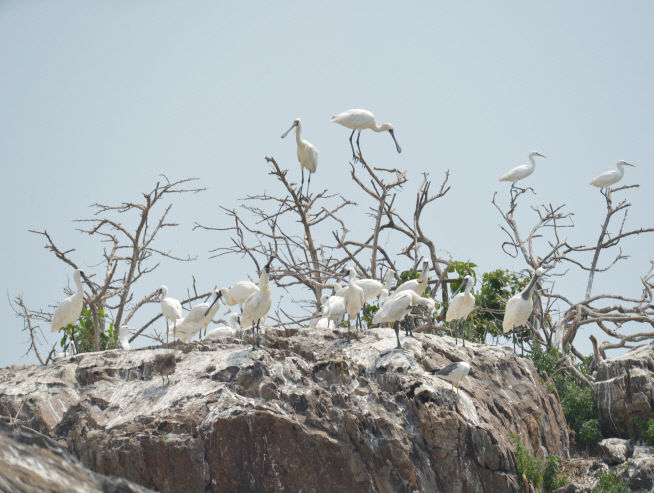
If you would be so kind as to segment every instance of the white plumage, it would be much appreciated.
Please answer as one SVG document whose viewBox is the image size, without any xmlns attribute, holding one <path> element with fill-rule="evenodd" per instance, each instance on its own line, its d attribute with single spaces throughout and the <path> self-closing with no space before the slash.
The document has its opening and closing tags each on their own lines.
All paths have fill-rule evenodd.
<svg viewBox="0 0 654 493">
<path fill-rule="evenodd" d="M 220 290 L 223 301 L 229 306 L 233 306 L 238 304 L 241 309 L 247 299 L 259 290 L 258 286 L 254 283 L 248 280 L 244 280 L 236 283 L 230 288 L 221 288 Z"/>
<path fill-rule="evenodd" d="M 362 309 L 365 299 L 365 294 L 363 289 L 357 285 L 357 275 L 354 267 L 349 267 L 349 281 L 347 289 L 343 297 L 345 306 L 345 310 L 348 315 L 348 343 L 350 339 L 350 325 L 352 318 L 356 318 Z"/>
<path fill-rule="evenodd" d="M 506 181 L 514 183 L 519 180 L 523 179 L 527 177 L 533 173 L 535 169 L 535 157 L 537 156 L 545 158 L 546 156 L 536 151 L 532 151 L 529 155 L 530 165 L 521 165 L 516 167 L 512 169 L 501 177 L 499 181 Z"/>
<path fill-rule="evenodd" d="M 464 322 L 475 307 L 475 296 L 470 292 L 474 283 L 473 278 L 468 275 L 464 277 L 463 284 L 463 291 L 454 296 L 450 302 L 446 314 L 446 322 L 457 321 L 457 327 L 455 330 L 455 344 L 456 342 L 456 337 L 459 330 L 459 326 Z M 463 344 L 465 348 L 465 340 L 462 334 Z"/>
<path fill-rule="evenodd" d="M 159 288 L 160 297 L 161 311 L 166 321 L 166 333 L 170 332 L 168 322 L 173 321 L 173 334 L 175 331 L 175 327 L 178 319 L 182 318 L 182 308 L 181 304 L 178 300 L 171 297 L 167 297 L 168 290 L 167 286 L 163 285 Z"/>
<path fill-rule="evenodd" d="M 433 373 L 435 375 L 451 383 L 453 390 L 455 386 L 458 394 L 461 381 L 469 374 L 470 366 L 467 362 L 462 361 L 453 363 Z"/>
<path fill-rule="evenodd" d="M 120 345 L 121 345 L 122 349 L 127 350 L 131 349 L 130 348 L 129 335 L 129 329 L 127 325 L 122 325 L 119 329 L 118 337 Z"/>
<path fill-rule="evenodd" d="M 619 161 L 616 165 L 616 169 L 605 172 L 597 176 L 590 181 L 591 185 L 601 188 L 607 187 L 614 184 L 618 182 L 623 178 L 624 174 L 624 166 L 636 167 L 635 165 L 624 161 Z"/>
<path fill-rule="evenodd" d="M 330 296 L 326 295 L 321 296 L 322 316 L 328 320 L 328 328 L 329 326 L 329 322 L 333 322 L 335 325 L 339 325 L 342 321 L 346 312 L 345 305 L 345 301 L 343 297 L 334 295 Z"/>
<path fill-rule="evenodd" d="M 397 341 L 397 347 L 401 348 L 399 337 L 399 322 L 405 318 L 410 313 L 412 306 L 426 306 L 433 312 L 435 305 L 433 300 L 429 298 L 424 298 L 415 293 L 413 290 L 403 290 L 392 295 L 387 299 L 375 314 L 372 321 L 373 325 L 385 322 L 394 323 L 394 329 L 396 333 Z"/>
<path fill-rule="evenodd" d="M 300 119 L 296 118 L 291 126 L 280 138 L 285 138 L 288 133 L 295 128 L 297 149 L 297 157 L 301 166 L 302 174 L 302 180 L 300 190 L 300 196 L 302 193 L 302 188 L 304 180 L 304 169 L 308 169 L 309 173 L 307 192 L 308 196 L 310 183 L 311 175 L 316 172 L 318 163 L 318 151 L 315 146 L 308 141 L 301 138 L 302 124 Z"/>
<path fill-rule="evenodd" d="M 428 262 L 424 262 L 422 271 L 417 279 L 413 279 L 406 281 L 396 288 L 395 293 L 407 290 L 411 290 L 420 296 L 424 293 L 428 285 L 428 270 L 429 265 Z"/>
<path fill-rule="evenodd" d="M 220 306 L 218 301 L 221 297 L 220 289 L 213 292 L 213 300 L 211 303 L 207 302 L 199 303 L 191 308 L 184 318 L 178 320 L 176 324 L 176 336 L 186 342 L 190 340 L 196 333 L 203 329 L 207 328 Z"/>
<path fill-rule="evenodd" d="M 360 132 L 365 129 L 370 129 L 376 132 L 388 131 L 395 142 L 397 152 L 401 154 L 401 148 L 396 139 L 393 126 L 389 123 L 383 123 L 379 126 L 375 121 L 375 116 L 369 111 L 361 109 L 351 109 L 331 117 L 331 121 L 342 125 L 352 130 L 349 140 L 355 160 L 356 156 L 353 145 L 352 140 L 354 132 L 358 130 L 357 142 L 357 146 L 359 150 L 359 156 L 361 152 L 359 145 Z"/>
<path fill-rule="evenodd" d="M 255 321 L 258 330 L 261 319 L 266 316 L 271 306 L 271 289 L 269 279 L 270 265 L 273 259 L 271 258 L 261 271 L 260 276 L 259 284 L 256 292 L 249 297 L 244 303 L 241 318 L 241 326 L 246 328 L 250 325 L 252 326 L 253 344 L 253 350 L 257 342 L 255 332 Z"/>
<path fill-rule="evenodd" d="M 222 325 L 211 329 L 202 339 L 204 341 L 220 341 L 222 338 L 234 336 L 240 327 L 238 321 L 240 315 L 237 313 L 230 313 L 228 320 L 228 325 Z"/>
<path fill-rule="evenodd" d="M 503 321 L 503 332 L 506 334 L 518 327 L 524 326 L 527 322 L 533 311 L 533 289 L 538 279 L 542 276 L 543 272 L 542 268 L 538 268 L 532 278 L 529 284 L 521 292 L 516 294 L 509 299 L 505 307 L 505 311 Z M 514 350 L 515 348 L 515 335 L 514 337 Z"/>
<path fill-rule="evenodd" d="M 73 278 L 76 285 L 77 291 L 72 295 L 66 298 L 58 304 L 52 319 L 51 327 L 51 331 L 55 332 L 71 324 L 75 324 L 79 318 L 83 307 L 83 298 L 84 294 L 81 279 L 84 274 L 81 269 L 76 269 L 73 274 Z"/>
</svg>

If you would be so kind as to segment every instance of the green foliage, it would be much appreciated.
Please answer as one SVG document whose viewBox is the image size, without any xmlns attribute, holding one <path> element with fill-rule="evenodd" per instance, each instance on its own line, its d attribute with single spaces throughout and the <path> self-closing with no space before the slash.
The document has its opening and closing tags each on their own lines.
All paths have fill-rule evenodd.
<svg viewBox="0 0 654 493">
<path fill-rule="evenodd" d="M 633 493 L 633 491 L 618 478 L 615 472 L 603 473 L 605 472 L 600 472 L 599 477 L 599 482 L 597 487 L 592 491 L 595 493 Z"/>
<path fill-rule="evenodd" d="M 450 284 L 450 288 L 451 292 L 455 292 L 460 287 L 464 277 L 468 275 L 472 276 L 476 283 L 477 275 L 474 269 L 477 265 L 471 262 L 451 261 L 451 263 L 448 272 L 452 273 L 456 272 L 460 278 Z"/>
<path fill-rule="evenodd" d="M 556 455 L 552 454 L 547 457 L 545 467 L 543 474 L 543 486 L 545 491 L 549 493 L 567 484 L 568 482 L 566 477 L 559 476 L 561 458 Z"/>
<path fill-rule="evenodd" d="M 647 426 L 644 433 L 643 438 L 646 443 L 652 446 L 654 446 L 654 419 L 649 419 L 647 423 Z"/>
<path fill-rule="evenodd" d="M 372 326 L 372 319 L 377 311 L 379 310 L 379 306 L 376 304 L 366 304 L 363 309 L 361 316 L 362 323 L 366 327 Z M 346 322 L 344 322 L 346 328 Z"/>
<path fill-rule="evenodd" d="M 598 419 L 589 419 L 582 424 L 578 432 L 578 438 L 580 442 L 587 446 L 591 446 L 597 444 L 602 438 L 602 436 Z"/>
<path fill-rule="evenodd" d="M 62 349 L 67 350 L 70 343 L 72 341 L 73 331 L 78 353 L 94 351 L 94 327 L 92 311 L 88 308 L 84 307 L 76 325 L 69 324 L 63 331 L 63 336 L 60 342 Z M 106 326 L 104 330 L 100 330 L 100 350 L 113 349 L 118 347 L 118 335 L 114 328 L 113 322 L 107 323 L 108 319 L 104 310 L 102 308 L 98 310 L 98 323 L 100 327 Z"/>
<path fill-rule="evenodd" d="M 524 475 L 527 479 L 535 488 L 539 488 L 543 482 L 543 462 L 537 458 L 532 456 L 525 447 L 520 438 L 514 435 L 510 434 L 510 437 L 516 446 L 515 455 L 516 470 L 519 478 L 520 478 Z"/>
</svg>

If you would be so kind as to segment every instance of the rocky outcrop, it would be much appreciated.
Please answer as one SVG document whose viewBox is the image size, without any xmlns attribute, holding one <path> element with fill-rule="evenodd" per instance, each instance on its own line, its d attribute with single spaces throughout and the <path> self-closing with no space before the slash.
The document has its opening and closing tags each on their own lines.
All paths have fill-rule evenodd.
<svg viewBox="0 0 654 493">
<path fill-rule="evenodd" d="M 638 421 L 654 418 L 654 345 L 650 344 L 617 357 L 605 360 L 599 364 L 593 389 L 598 408 L 601 427 L 604 436 L 618 436 L 622 437 L 639 436 Z"/>
<path fill-rule="evenodd" d="M 625 462 L 630 455 L 631 451 L 631 445 L 629 440 L 627 440 L 616 438 L 608 438 L 600 441 L 597 445 L 599 456 L 604 462 L 610 465 L 619 464 Z"/>
<path fill-rule="evenodd" d="M 104 476 L 90 471 L 56 442 L 37 432 L 20 426 L 13 426 L 0 421 L 0 491 L 16 493 L 50 492 L 103 493 L 144 493 L 152 491 L 121 478 Z"/>
<path fill-rule="evenodd" d="M 162 492 L 185 491 L 276 491 L 439 492 L 518 491 L 510 433 L 518 434 L 529 449 L 541 458 L 546 452 L 566 456 L 568 443 L 565 421 L 558 400 L 541 385 L 531 361 L 514 356 L 511 348 L 488 345 L 454 346 L 452 338 L 424 334 L 402 339 L 403 351 L 395 350 L 395 333 L 389 329 L 371 329 L 346 345 L 341 332 L 315 329 L 310 331 L 268 331 L 259 349 L 251 351 L 249 345 L 234 338 L 221 343 L 195 342 L 168 349 L 120 350 L 77 355 L 48 367 L 14 367 L 0 370 L 0 412 L 67 443 L 69 450 L 96 472 L 120 476 Z M 470 362 L 472 369 L 457 395 L 450 385 L 429 372 L 460 359 Z M 169 385 L 163 385 L 155 364 L 162 353 L 174 354 L 176 364 Z"/>
</svg>

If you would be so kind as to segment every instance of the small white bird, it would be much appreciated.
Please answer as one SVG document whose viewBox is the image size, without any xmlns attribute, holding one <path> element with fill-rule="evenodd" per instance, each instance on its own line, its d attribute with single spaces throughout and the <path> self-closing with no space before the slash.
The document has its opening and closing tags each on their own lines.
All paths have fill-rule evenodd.
<svg viewBox="0 0 654 493">
<path fill-rule="evenodd" d="M 182 318 L 182 308 L 181 304 L 178 300 L 171 297 L 167 297 L 168 289 L 164 284 L 159 289 L 161 309 L 162 314 L 166 320 L 166 333 L 168 336 L 169 328 L 169 321 L 172 321 L 174 325 L 174 329 L 173 333 L 175 334 L 175 329 L 177 320 Z"/>
<path fill-rule="evenodd" d="M 407 290 L 411 290 L 420 296 L 424 293 L 428 285 L 428 278 L 429 264 L 426 260 L 423 264 L 423 268 L 418 278 L 406 281 L 396 288 L 395 293 Z"/>
<path fill-rule="evenodd" d="M 527 177 L 533 173 L 535 169 L 535 157 L 537 156 L 545 158 L 546 156 L 536 151 L 532 151 L 529 155 L 530 165 L 521 165 L 516 167 L 512 169 L 501 177 L 498 181 L 507 181 L 513 184 L 517 181 L 523 179 Z"/>
<path fill-rule="evenodd" d="M 433 372 L 433 374 L 451 383 L 453 391 L 456 386 L 456 393 L 458 394 L 461 381 L 470 373 L 470 367 L 469 363 L 462 361 L 458 362 L 452 363 L 443 368 Z"/>
<path fill-rule="evenodd" d="M 301 139 L 302 124 L 300 119 L 296 118 L 291 126 L 280 138 L 285 138 L 288 133 L 295 128 L 297 148 L 297 158 L 301 165 L 302 174 L 302 178 L 300 190 L 300 198 L 302 195 L 302 191 L 304 179 L 304 169 L 306 168 L 309 172 L 307 191 L 307 196 L 309 195 L 309 191 L 311 175 L 316 172 L 318 163 L 318 151 L 315 146 L 306 140 Z"/>
<path fill-rule="evenodd" d="M 511 297 L 506 304 L 503 322 L 503 333 L 507 334 L 517 328 L 525 325 L 532 313 L 533 309 L 533 293 L 535 285 L 538 280 L 543 274 L 543 269 L 539 267 L 536 271 L 528 285 L 520 292 Z M 513 335 L 514 351 L 515 353 L 515 331 Z M 521 344 L 523 355 L 524 353 L 523 342 L 521 338 Z"/>
<path fill-rule="evenodd" d="M 348 315 L 348 344 L 350 340 L 350 329 L 351 319 L 354 318 L 358 319 L 360 311 L 362 310 L 365 299 L 364 290 L 356 284 L 357 279 L 357 275 L 354 267 L 349 267 L 349 281 L 347 291 L 343 297 L 345 305 L 345 309 Z"/>
<path fill-rule="evenodd" d="M 455 336 L 455 345 L 456 343 L 459 330 L 475 306 L 475 296 L 470 292 L 474 283 L 472 276 L 466 275 L 463 280 L 462 285 L 459 289 L 463 289 L 463 291 L 455 295 L 450 302 L 446 314 L 446 322 L 456 321 Z M 465 339 L 462 333 L 462 339 L 463 345 L 465 348 Z"/>
<path fill-rule="evenodd" d="M 178 320 L 176 326 L 176 336 L 187 343 L 197 332 L 207 328 L 220 306 L 218 301 L 221 297 L 221 291 L 216 289 L 213 293 L 213 301 L 210 303 L 207 302 L 199 303 L 191 308 L 184 318 Z"/>
<path fill-rule="evenodd" d="M 129 335 L 129 329 L 127 325 L 122 325 L 119 329 L 118 337 L 120 345 L 121 345 L 122 349 L 127 350 L 131 349 L 130 348 Z"/>
<path fill-rule="evenodd" d="M 590 181 L 590 184 L 599 188 L 607 187 L 614 184 L 618 182 L 623 178 L 624 174 L 624 166 L 636 167 L 636 165 L 621 160 L 617 162 L 615 170 L 611 170 L 603 173 L 597 176 Z"/>
<path fill-rule="evenodd" d="M 254 283 L 248 280 L 244 280 L 236 283 L 230 288 L 221 288 L 220 291 L 224 302 L 229 306 L 235 306 L 237 303 L 242 310 L 244 302 L 259 290 L 258 286 Z"/>
<path fill-rule="evenodd" d="M 66 327 L 70 324 L 73 324 L 72 335 L 71 333 L 73 346 L 76 347 L 74 329 L 74 325 L 80 317 L 83 305 L 83 300 L 84 294 L 81 280 L 82 276 L 88 283 L 88 280 L 81 269 L 76 269 L 73 274 L 73 278 L 77 288 L 76 292 L 59 303 L 52 318 L 51 331 L 54 332 Z"/>
<path fill-rule="evenodd" d="M 328 319 L 328 328 L 331 321 L 336 326 L 341 323 L 346 312 L 345 305 L 345 301 L 343 297 L 334 295 L 330 296 L 326 294 L 321 297 L 322 312 L 321 310 L 322 317 Z"/>
<path fill-rule="evenodd" d="M 429 298 L 424 298 L 415 293 L 413 290 L 403 290 L 390 296 L 374 315 L 372 322 L 374 324 L 386 322 L 394 323 L 393 327 L 395 331 L 397 340 L 397 348 L 401 348 L 399 336 L 399 322 L 405 319 L 410 312 L 413 306 L 426 306 L 433 312 L 435 305 L 433 300 Z"/>
<path fill-rule="evenodd" d="M 359 142 L 361 130 L 370 129 L 376 132 L 388 131 L 395 142 L 397 152 L 401 154 L 401 149 L 396 139 L 393 126 L 389 123 L 376 124 L 374 115 L 369 111 L 361 109 L 351 109 L 331 117 L 331 121 L 342 125 L 353 130 L 349 138 L 355 162 L 357 158 L 353 145 L 352 140 L 354 132 L 358 130 L 357 141 L 357 147 L 359 151 L 359 156 L 362 156 Z"/>
<path fill-rule="evenodd" d="M 247 328 L 250 324 L 252 328 L 253 344 L 253 351 L 258 343 L 255 333 L 255 322 L 257 333 L 258 333 L 261 319 L 266 316 L 271 306 L 271 290 L 269 278 L 270 267 L 273 257 L 271 257 L 260 273 L 260 277 L 259 281 L 258 290 L 245 301 L 241 317 L 241 326 Z"/>
<path fill-rule="evenodd" d="M 237 313 L 231 312 L 228 318 L 228 325 L 222 325 L 211 329 L 202 339 L 204 341 L 220 341 L 222 338 L 234 336 L 240 327 L 238 321 L 241 316 Z"/>
</svg>

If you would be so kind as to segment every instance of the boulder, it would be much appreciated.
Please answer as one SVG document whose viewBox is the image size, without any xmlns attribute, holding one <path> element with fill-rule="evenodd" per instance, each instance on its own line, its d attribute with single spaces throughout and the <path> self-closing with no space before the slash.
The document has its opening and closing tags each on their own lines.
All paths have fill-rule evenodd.
<svg viewBox="0 0 654 493">
<path fill-rule="evenodd" d="M 401 338 L 403 350 L 395 350 L 395 331 L 381 328 L 358 333 L 348 345 L 343 331 L 313 329 L 268 331 L 261 339 L 261 348 L 251 351 L 249 341 L 192 342 L 165 349 L 119 350 L 76 355 L 47 367 L 26 366 L 0 370 L 0 412 L 68 444 L 68 449 L 93 471 L 122 477 L 162 492 L 194 491 L 255 492 L 285 491 L 434 492 L 518 491 L 511 434 L 519 435 L 531 453 L 542 458 L 546 453 L 566 456 L 568 447 L 567 428 L 559 401 L 543 387 L 530 360 L 515 356 L 510 347 L 471 344 L 455 346 L 452 338 L 425 334 Z M 431 372 L 452 362 L 467 360 L 473 369 L 457 391 Z M 153 366 L 162 353 L 173 351 L 175 359 L 174 372 L 165 386 Z"/>
<path fill-rule="evenodd" d="M 618 468 L 621 472 L 621 480 L 630 487 L 634 491 L 654 491 L 654 450 L 650 447 L 641 447 L 635 447 L 632 457 L 628 459 L 625 465 Z"/>
<path fill-rule="evenodd" d="M 609 438 L 602 440 L 597 444 L 597 448 L 600 458 L 606 463 L 610 465 L 620 464 L 629 458 L 631 450 L 631 445 L 629 440 L 627 440 L 616 438 Z"/>
<path fill-rule="evenodd" d="M 640 432 L 637 421 L 650 419 L 654 418 L 654 345 L 649 344 L 618 357 L 605 360 L 598 365 L 596 380 L 593 385 L 594 394 L 598 407 L 601 428 L 604 436 L 617 436 L 625 438 L 631 436 L 639 436 Z"/>
</svg>

